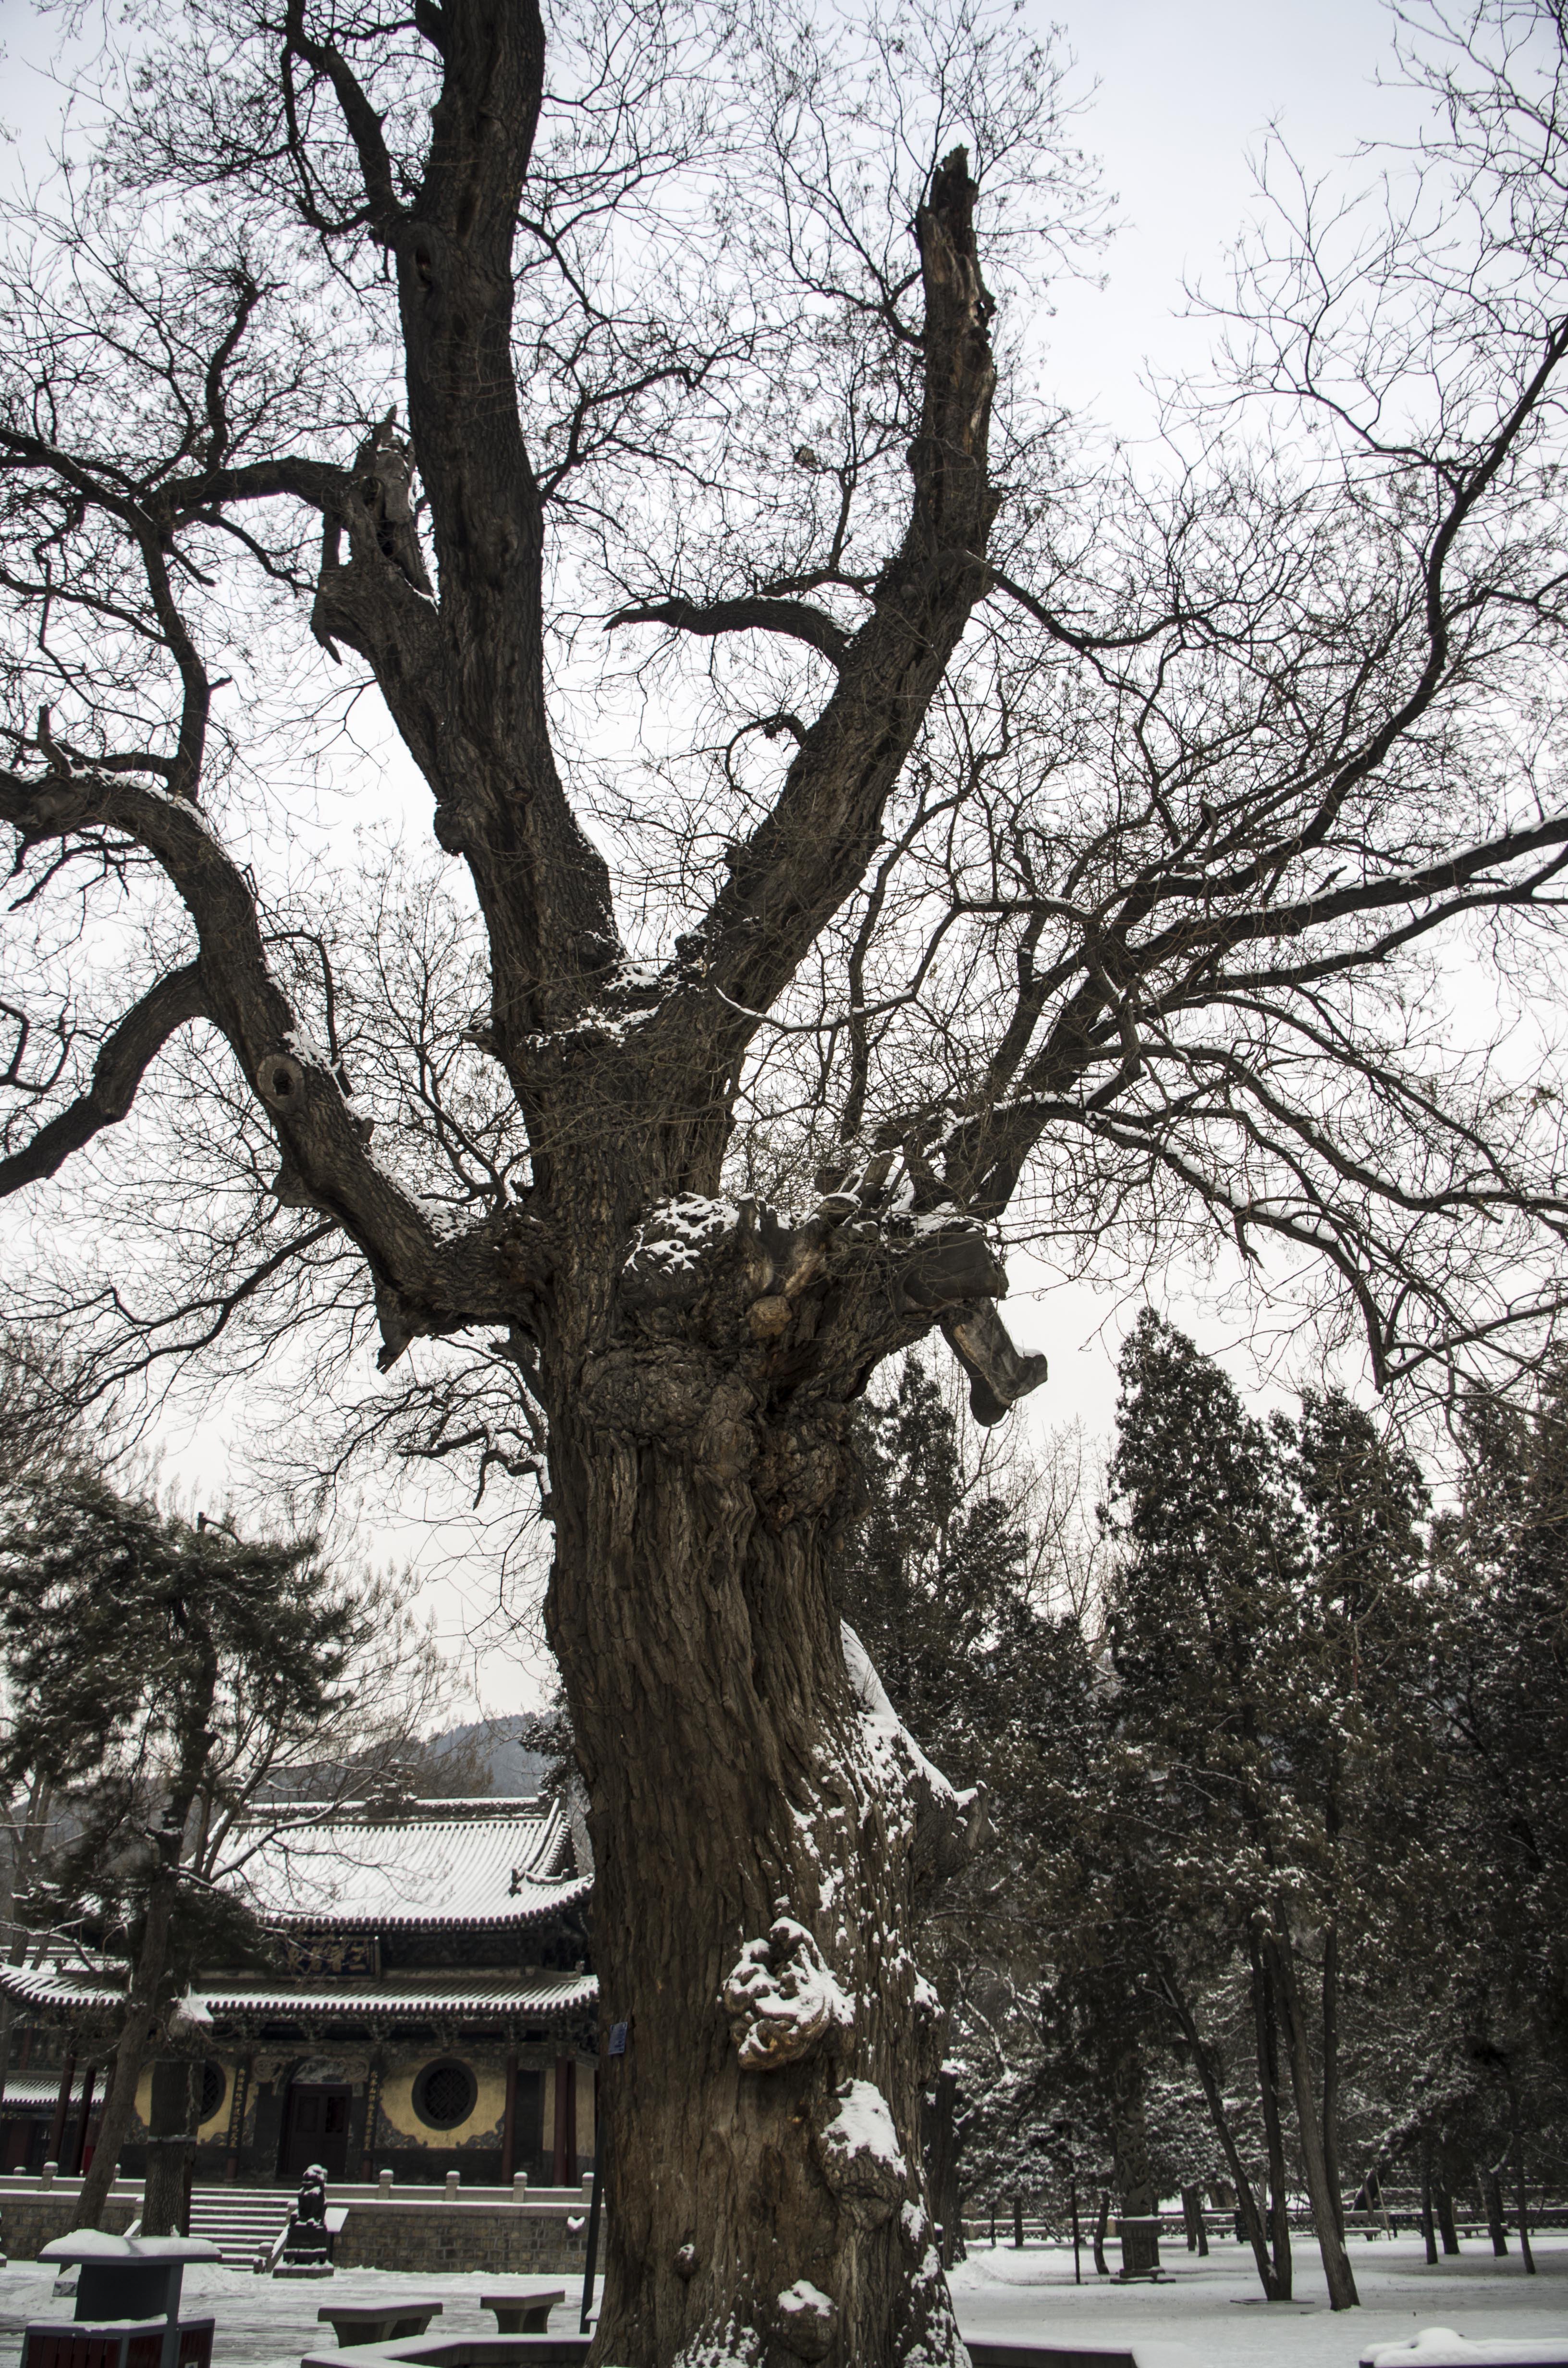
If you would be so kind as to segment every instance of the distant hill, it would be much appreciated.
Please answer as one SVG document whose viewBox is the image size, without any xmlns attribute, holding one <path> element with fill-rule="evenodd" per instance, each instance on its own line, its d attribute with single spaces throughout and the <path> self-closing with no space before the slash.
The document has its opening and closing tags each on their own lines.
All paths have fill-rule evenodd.
<svg viewBox="0 0 1568 2368">
<path fill-rule="evenodd" d="M 490 1792 L 506 1798 L 538 1792 L 549 1761 L 546 1752 L 537 1748 L 542 1721 L 537 1713 L 524 1713 L 456 1726 L 428 1738 L 424 1749 L 437 1761 L 459 1757 L 469 1762 L 474 1793 Z"/>
</svg>

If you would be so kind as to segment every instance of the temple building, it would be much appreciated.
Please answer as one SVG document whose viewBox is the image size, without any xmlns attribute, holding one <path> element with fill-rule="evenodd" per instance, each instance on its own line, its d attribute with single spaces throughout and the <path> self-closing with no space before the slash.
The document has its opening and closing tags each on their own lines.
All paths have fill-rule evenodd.
<svg viewBox="0 0 1568 2368">
<path fill-rule="evenodd" d="M 276 1945 L 276 1971 L 210 1970 L 193 1985 L 181 2019 L 202 2065 L 196 2180 L 271 2185 L 293 2180 L 313 2161 L 337 2180 L 437 2183 L 456 2171 L 464 2186 L 530 2182 L 566 2186 L 593 2166 L 597 1982 L 588 1967 L 591 1868 L 558 1804 L 485 1797 L 293 1812 L 282 1830 L 273 1812 L 231 1881 L 258 1911 Z M 0 1971 L 18 2010 L 6 2096 L 0 2112 L 0 2169 L 36 2169 L 51 2158 L 69 2175 L 88 2162 L 123 1990 L 111 1974 L 61 1962 Z M 143 2170 L 158 2066 L 149 2066 L 138 2095 L 138 2123 L 119 2159 L 129 2177 Z"/>
</svg>

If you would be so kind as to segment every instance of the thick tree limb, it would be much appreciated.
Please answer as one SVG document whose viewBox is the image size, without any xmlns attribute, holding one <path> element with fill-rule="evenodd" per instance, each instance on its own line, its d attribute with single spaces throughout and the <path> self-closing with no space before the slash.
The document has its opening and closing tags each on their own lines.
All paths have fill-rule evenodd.
<svg viewBox="0 0 1568 2368">
<path fill-rule="evenodd" d="M 374 1274 L 389 1347 L 478 1321 L 527 1322 L 531 1294 L 549 1269 L 540 1227 L 516 1209 L 452 1241 L 441 1242 L 420 1210 L 371 1159 L 336 1076 L 314 1051 L 267 966 L 252 888 L 198 812 L 185 802 L 118 778 L 54 776 L 31 783 L 0 768 L 0 815 L 33 841 L 88 827 L 120 830 L 154 855 L 197 925 L 201 1007 L 227 1038 L 312 1205 L 335 1218 L 360 1246 Z"/>
<path fill-rule="evenodd" d="M 880 581 L 872 613 L 844 651 L 836 690 L 801 744 L 772 810 L 734 857 L 730 876 L 697 932 L 708 949 L 706 995 L 674 994 L 642 1037 L 657 1064 L 678 1063 L 691 1079 L 689 1105 L 717 1114 L 722 1080 L 757 1025 L 753 1014 L 769 1008 L 830 918 L 857 888 L 877 842 L 887 799 L 915 741 L 969 616 L 987 587 L 984 552 L 998 499 L 988 480 L 988 428 L 995 376 L 988 330 L 993 303 L 980 276 L 967 152 L 956 148 L 939 167 L 915 222 L 926 302 L 924 406 L 920 429 L 909 450 L 915 495 L 902 547 Z M 722 1149 L 722 1124 L 706 1121 L 693 1148 L 690 1176 L 708 1190 Z"/>
<path fill-rule="evenodd" d="M 20 1150 L 0 1160 L 0 1197 L 55 1173 L 67 1158 L 106 1127 L 120 1122 L 131 1110 L 141 1079 L 158 1053 L 180 1027 L 206 1014 L 199 966 L 193 962 L 160 980 L 105 1038 L 96 1058 L 91 1087 L 66 1110 L 44 1124 Z"/>
<path fill-rule="evenodd" d="M 660 623 L 700 636 L 715 636 L 733 632 L 757 631 L 774 632 L 802 641 L 839 666 L 852 638 L 829 614 L 808 602 L 756 596 L 737 598 L 702 604 L 678 598 L 622 609 L 608 620 L 609 629 L 642 623 Z"/>
<path fill-rule="evenodd" d="M 607 865 L 573 814 L 554 762 L 546 712 L 542 618 L 543 506 L 519 420 L 512 353 L 513 241 L 543 91 L 545 38 L 537 0 L 448 0 L 439 16 L 442 79 L 425 174 L 392 235 L 404 343 L 410 432 L 425 492 L 438 568 L 441 631 L 448 649 L 436 746 L 427 772 L 437 791 L 441 844 L 469 860 L 490 935 L 498 1048 L 516 1062 L 524 1037 L 557 1002 L 571 1009 L 619 950 Z M 417 683 L 403 643 L 370 640 L 365 647 L 399 723 Z M 374 159 L 367 168 L 367 194 L 378 203 Z"/>
</svg>

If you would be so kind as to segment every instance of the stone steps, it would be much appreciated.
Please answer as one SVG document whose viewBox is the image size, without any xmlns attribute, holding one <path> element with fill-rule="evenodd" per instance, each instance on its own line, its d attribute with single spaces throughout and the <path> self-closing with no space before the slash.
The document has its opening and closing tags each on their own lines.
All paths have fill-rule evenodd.
<svg viewBox="0 0 1568 2368">
<path fill-rule="evenodd" d="M 260 2251 L 268 2250 L 288 2222 L 294 2200 L 293 2191 L 199 2187 L 192 2191 L 189 2234 L 219 2243 L 225 2265 L 250 2268 Z"/>
</svg>

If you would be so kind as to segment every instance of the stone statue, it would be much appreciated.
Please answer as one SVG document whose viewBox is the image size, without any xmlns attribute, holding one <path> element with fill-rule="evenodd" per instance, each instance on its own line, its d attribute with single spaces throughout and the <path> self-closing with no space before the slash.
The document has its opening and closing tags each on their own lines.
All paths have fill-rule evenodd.
<svg viewBox="0 0 1568 2368">
<path fill-rule="evenodd" d="M 275 2276 L 330 2276 L 333 2272 L 329 2256 L 329 2238 L 325 2222 L 327 2175 L 324 2167 L 315 2163 L 304 2171 Z"/>
</svg>

